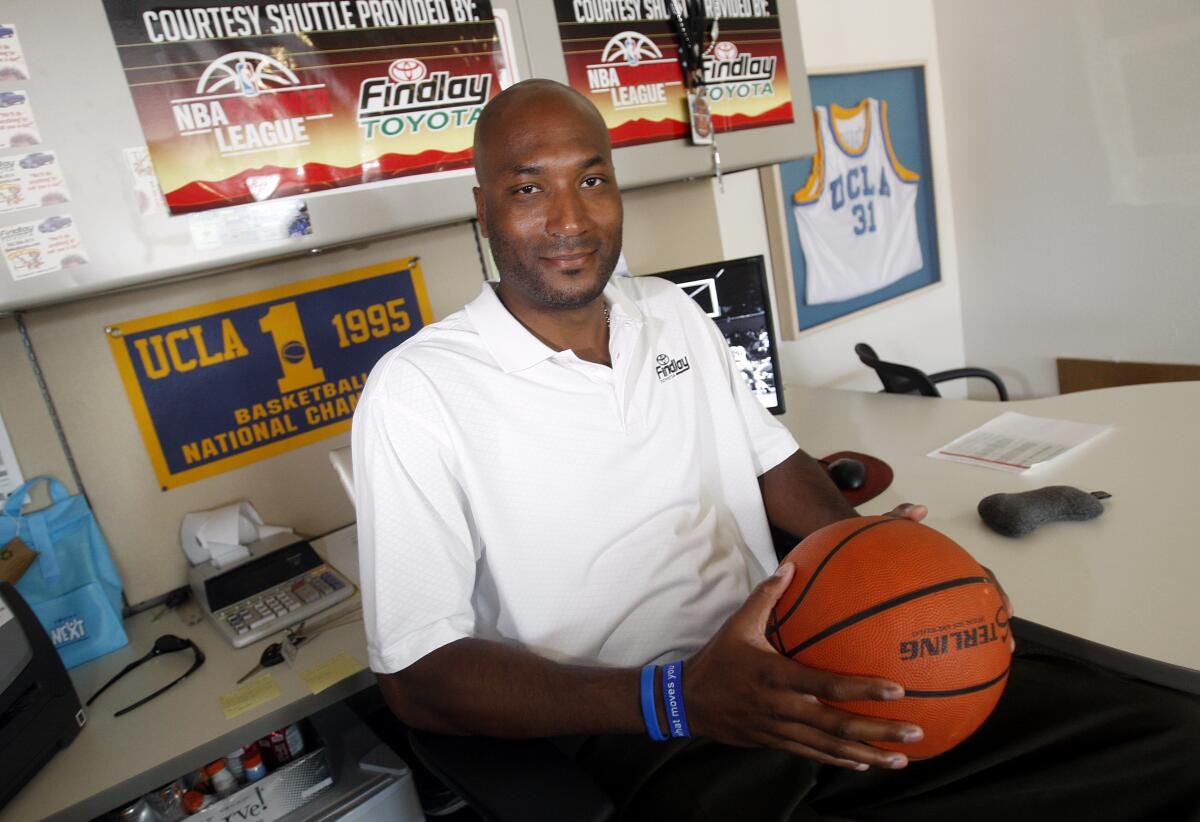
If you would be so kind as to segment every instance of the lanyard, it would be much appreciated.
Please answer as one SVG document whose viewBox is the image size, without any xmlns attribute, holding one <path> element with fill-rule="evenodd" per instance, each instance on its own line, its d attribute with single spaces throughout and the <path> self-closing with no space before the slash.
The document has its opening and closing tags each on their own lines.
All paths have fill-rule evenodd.
<svg viewBox="0 0 1200 822">
<path fill-rule="evenodd" d="M 711 149 L 713 168 L 720 190 L 724 192 L 720 155 L 716 139 L 716 131 L 708 101 L 704 71 L 704 60 L 707 52 L 717 41 L 719 34 L 719 19 L 714 17 L 709 42 L 709 49 L 705 48 L 705 17 L 704 0 L 671 0 L 670 7 L 671 22 L 678 39 L 678 56 L 684 80 L 692 140 L 694 145 L 709 145 Z"/>
</svg>

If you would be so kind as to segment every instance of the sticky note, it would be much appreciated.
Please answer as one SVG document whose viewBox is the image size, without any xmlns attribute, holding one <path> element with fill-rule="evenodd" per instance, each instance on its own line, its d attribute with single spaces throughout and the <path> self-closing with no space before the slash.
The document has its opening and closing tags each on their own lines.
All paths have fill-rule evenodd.
<svg viewBox="0 0 1200 822">
<path fill-rule="evenodd" d="M 240 686 L 220 696 L 219 703 L 225 718 L 231 719 L 262 704 L 280 696 L 281 692 L 272 675 L 268 673 L 255 678 Z"/>
<path fill-rule="evenodd" d="M 301 676 L 313 694 L 317 694 L 340 681 L 361 671 L 365 666 L 344 651 L 335 656 L 303 672 Z"/>
</svg>

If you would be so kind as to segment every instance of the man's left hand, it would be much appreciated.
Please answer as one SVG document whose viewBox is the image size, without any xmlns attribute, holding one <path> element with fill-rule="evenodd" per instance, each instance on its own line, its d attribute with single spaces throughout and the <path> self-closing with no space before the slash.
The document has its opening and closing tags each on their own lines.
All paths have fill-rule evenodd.
<svg viewBox="0 0 1200 822">
<path fill-rule="evenodd" d="M 928 513 L 927 506 L 920 504 L 904 503 L 897 506 L 885 515 L 891 517 L 908 519 L 917 522 L 922 521 Z"/>
</svg>

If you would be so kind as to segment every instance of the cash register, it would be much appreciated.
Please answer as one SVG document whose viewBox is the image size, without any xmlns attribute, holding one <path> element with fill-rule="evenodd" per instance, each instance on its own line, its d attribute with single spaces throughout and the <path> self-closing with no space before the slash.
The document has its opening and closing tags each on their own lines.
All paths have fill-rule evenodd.
<svg viewBox="0 0 1200 822">
<path fill-rule="evenodd" d="M 85 721 L 85 715 L 74 687 L 58 654 L 40 622 L 22 597 L 9 583 L 0 581 L 0 810 L 61 749 L 70 744 L 78 734 Z"/>
<path fill-rule="evenodd" d="M 202 609 L 218 630 L 235 648 L 241 648 L 274 633 L 304 621 L 353 595 L 355 588 L 349 580 L 320 557 L 308 542 L 288 533 L 271 536 L 250 545 L 247 558 L 228 568 L 218 568 L 209 562 L 189 567 L 189 584 Z"/>
</svg>

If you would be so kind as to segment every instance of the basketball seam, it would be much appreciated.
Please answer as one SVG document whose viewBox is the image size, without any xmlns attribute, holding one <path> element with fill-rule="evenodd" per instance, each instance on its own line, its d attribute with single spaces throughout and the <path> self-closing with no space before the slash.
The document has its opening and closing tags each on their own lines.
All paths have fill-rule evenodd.
<svg viewBox="0 0 1200 822">
<path fill-rule="evenodd" d="M 778 632 L 803 601 L 817 579 L 831 559 L 848 543 L 860 534 L 875 527 L 894 522 L 903 522 L 904 520 L 896 518 L 886 518 L 868 524 L 858 529 L 845 537 L 822 559 L 798 596 L 783 616 L 774 621 L 774 629 Z M 780 634 L 780 647 L 784 646 Z"/>
<path fill-rule="evenodd" d="M 936 698 L 963 695 L 985 690 L 1001 682 L 1010 673 L 1010 668 L 1006 668 L 1001 674 L 991 680 L 978 684 L 957 689 L 935 691 L 915 690 L 905 689 L 905 696 L 917 698 Z"/>
<path fill-rule="evenodd" d="M 973 584 L 992 583 L 991 578 L 984 576 L 972 576 L 947 580 L 891 598 L 854 614 L 814 634 L 791 649 L 785 652 L 785 656 L 791 657 L 824 639 L 865 619 L 916 599 L 953 588 Z"/>
</svg>

